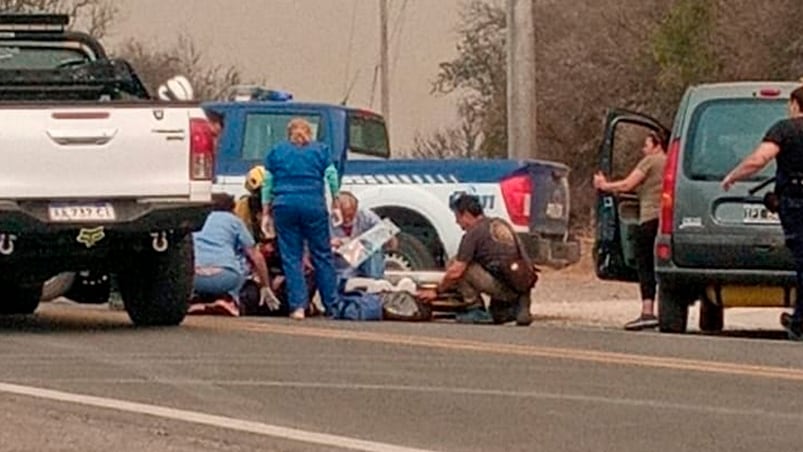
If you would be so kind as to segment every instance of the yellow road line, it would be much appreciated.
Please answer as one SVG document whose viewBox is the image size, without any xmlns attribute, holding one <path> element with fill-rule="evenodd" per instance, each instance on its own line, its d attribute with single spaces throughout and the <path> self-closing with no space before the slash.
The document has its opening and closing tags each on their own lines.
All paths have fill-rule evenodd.
<svg viewBox="0 0 803 452">
<path fill-rule="evenodd" d="M 189 317 L 185 322 L 186 327 L 222 331 L 233 331 L 355 341 L 456 351 L 532 357 L 596 363 L 610 365 L 618 365 L 764 378 L 793 381 L 803 381 L 803 369 L 690 359 L 582 349 L 510 344 L 435 337 L 348 330 L 330 328 L 257 322 L 247 320 L 216 317 Z M 126 321 L 124 314 L 86 310 L 48 310 L 48 314 L 55 314 L 59 317 L 69 317 L 73 320 L 92 318 L 97 319 Z"/>
<path fill-rule="evenodd" d="M 425 336 L 419 336 L 335 329 L 323 327 L 312 327 L 297 325 L 283 325 L 260 323 L 247 321 L 227 322 L 209 322 L 212 318 L 200 319 L 191 319 L 190 324 L 224 330 L 343 340 L 347 340 L 458 351 L 487 353 L 589 362 L 612 365 L 621 365 L 722 374 L 797 381 L 803 381 L 803 369 L 743 364 L 728 362 L 716 362 L 691 359 L 633 354 L 580 349 L 496 343 Z"/>
</svg>

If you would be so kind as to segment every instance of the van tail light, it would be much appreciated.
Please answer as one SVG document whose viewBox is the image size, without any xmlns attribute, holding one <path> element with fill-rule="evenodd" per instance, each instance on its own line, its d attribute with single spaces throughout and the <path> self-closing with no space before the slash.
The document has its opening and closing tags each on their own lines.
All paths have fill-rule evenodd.
<svg viewBox="0 0 803 452">
<path fill-rule="evenodd" d="M 519 226 L 529 226 L 530 218 L 530 210 L 532 190 L 532 182 L 529 174 L 522 174 L 504 179 L 501 183 L 501 190 L 507 211 L 512 223 Z"/>
<path fill-rule="evenodd" d="M 212 180 L 213 176 L 214 164 L 215 136 L 211 125 L 208 120 L 199 118 L 190 118 L 190 179 L 193 181 L 203 181 Z"/>
<path fill-rule="evenodd" d="M 677 138 L 670 143 L 664 171 L 661 199 L 660 216 L 659 220 L 660 226 L 660 233 L 670 235 L 673 229 L 674 215 L 674 201 L 680 145 L 680 139 Z"/>
</svg>

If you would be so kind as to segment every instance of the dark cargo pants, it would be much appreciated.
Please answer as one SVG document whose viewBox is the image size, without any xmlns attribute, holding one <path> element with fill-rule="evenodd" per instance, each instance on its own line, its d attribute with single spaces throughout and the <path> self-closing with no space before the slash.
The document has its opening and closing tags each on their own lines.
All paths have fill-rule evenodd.
<svg viewBox="0 0 803 452">
<path fill-rule="evenodd" d="M 484 294 L 490 297 L 491 301 L 488 309 L 495 322 L 502 323 L 515 319 L 520 305 L 529 310 L 531 302 L 529 294 L 520 294 L 512 290 L 478 264 L 470 264 L 457 286 L 457 290 L 467 305 L 471 307 L 485 308 L 481 295 Z"/>
<path fill-rule="evenodd" d="M 797 321 L 803 321 L 803 208 L 803 198 L 794 197 L 796 198 L 781 196 L 780 209 L 779 214 L 785 237 L 785 242 L 794 257 L 794 261 L 796 274 L 796 297 L 793 318 Z"/>
</svg>

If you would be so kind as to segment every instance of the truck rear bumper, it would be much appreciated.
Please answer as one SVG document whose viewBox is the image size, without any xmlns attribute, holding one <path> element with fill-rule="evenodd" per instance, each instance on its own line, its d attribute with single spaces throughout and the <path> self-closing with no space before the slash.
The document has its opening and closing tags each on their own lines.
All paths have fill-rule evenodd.
<svg viewBox="0 0 803 452">
<path fill-rule="evenodd" d="M 164 239 L 169 244 L 202 227 L 211 207 L 209 203 L 175 202 L 139 202 L 133 201 L 113 202 L 117 220 L 109 222 L 54 222 L 49 219 L 48 204 L 40 202 L 24 202 L 0 201 L 0 267 L 11 265 L 13 270 L 49 275 L 63 271 L 89 267 L 105 266 L 104 258 L 123 254 L 135 250 L 154 247 L 154 241 Z"/>
<path fill-rule="evenodd" d="M 581 250 L 579 241 L 565 241 L 557 239 L 550 239 L 529 233 L 519 233 L 518 235 L 525 249 L 535 264 L 561 268 L 579 262 Z"/>
</svg>

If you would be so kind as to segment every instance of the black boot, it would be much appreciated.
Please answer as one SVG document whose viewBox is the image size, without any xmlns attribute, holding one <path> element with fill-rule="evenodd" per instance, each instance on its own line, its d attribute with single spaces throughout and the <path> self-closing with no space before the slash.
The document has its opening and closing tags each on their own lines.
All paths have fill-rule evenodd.
<svg viewBox="0 0 803 452">
<path fill-rule="evenodd" d="M 524 294 L 519 297 L 517 304 L 518 304 L 516 318 L 516 324 L 519 326 L 529 326 L 533 321 L 533 319 L 530 311 L 531 307 L 531 294 Z"/>
</svg>

